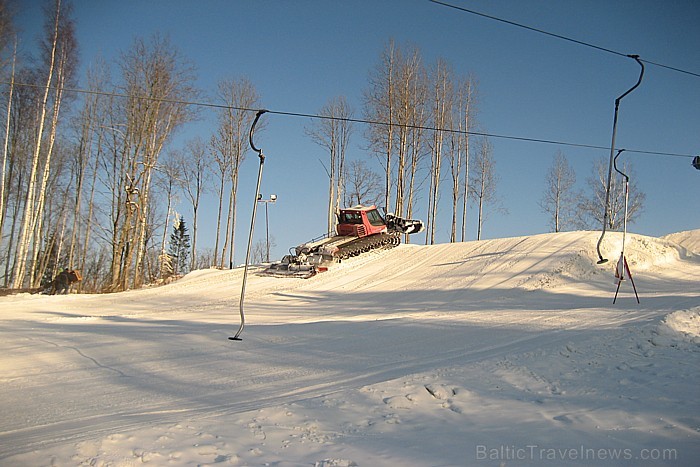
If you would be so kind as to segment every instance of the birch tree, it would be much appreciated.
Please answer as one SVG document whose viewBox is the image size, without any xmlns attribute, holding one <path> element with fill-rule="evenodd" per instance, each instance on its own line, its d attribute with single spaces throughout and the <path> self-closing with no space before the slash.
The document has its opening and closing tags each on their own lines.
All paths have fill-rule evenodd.
<svg viewBox="0 0 700 467">
<path fill-rule="evenodd" d="M 553 158 L 553 164 L 546 176 L 546 181 L 545 190 L 539 204 L 541 208 L 549 217 L 551 229 L 555 232 L 559 232 L 571 224 L 576 201 L 575 194 L 573 191 L 576 180 L 575 172 L 569 164 L 567 159 L 562 151 L 558 151 Z"/>
<path fill-rule="evenodd" d="M 422 65 L 417 71 L 415 78 L 411 84 L 412 100 L 414 107 L 407 122 L 408 130 L 408 150 L 410 159 L 406 176 L 408 183 L 405 204 L 405 217 L 410 218 L 414 217 L 414 212 L 416 204 L 416 193 L 421 186 L 423 181 L 420 177 L 419 172 L 427 155 L 427 130 L 425 129 L 428 124 L 430 113 L 427 105 L 428 87 L 428 78 L 425 70 Z M 411 236 L 405 235 L 405 242 L 409 242 Z"/>
<path fill-rule="evenodd" d="M 400 216 L 411 217 L 414 206 L 414 190 L 416 186 L 416 175 L 424 154 L 424 128 L 428 119 L 428 112 L 426 108 L 426 99 L 428 94 L 426 73 L 419 50 L 414 48 L 408 51 L 397 64 L 396 93 L 396 153 L 397 157 L 395 181 L 396 189 L 396 200 L 393 212 Z M 408 242 L 409 236 L 404 238 Z"/>
<path fill-rule="evenodd" d="M 25 280 L 30 251 L 32 264 L 29 271 L 32 282 L 38 280 L 36 268 L 39 253 L 43 212 L 46 200 L 46 189 L 50 173 L 51 161 L 56 134 L 64 84 L 71 78 L 75 68 L 75 50 L 74 25 L 67 12 L 62 11 L 61 0 L 56 0 L 51 11 L 48 7 L 45 11 L 47 19 L 46 24 L 46 40 L 42 43 L 43 59 L 42 63 L 47 67 L 42 71 L 46 77 L 44 90 L 39 105 L 37 136 L 31 161 L 31 167 L 28 179 L 28 187 L 24 213 L 21 225 L 13 283 L 13 288 L 21 288 Z M 53 96 L 50 109 L 49 100 L 53 89 Z M 49 126 L 48 135 L 45 135 L 45 127 Z M 46 147 L 41 146 L 47 136 Z M 50 118 L 47 122 L 47 113 Z"/>
<path fill-rule="evenodd" d="M 77 266 L 87 277 L 91 270 L 93 275 L 97 275 L 98 265 L 102 264 L 103 256 L 91 248 L 93 231 L 96 220 L 95 198 L 98 187 L 98 176 L 100 172 L 100 166 L 104 153 L 103 145 L 105 138 L 105 121 L 109 104 L 109 98 L 96 94 L 85 97 L 84 111 L 79 118 L 81 129 L 89 131 L 89 135 L 81 132 L 80 155 L 77 161 L 84 166 L 84 177 L 88 177 L 78 190 L 76 204 L 74 225 L 75 239 L 71 246 L 70 264 L 74 264 L 73 255 L 77 255 Z M 87 81 L 89 89 L 96 91 L 108 88 L 110 79 L 108 66 L 103 59 L 97 58 L 87 70 Z M 87 197 L 87 212 L 84 211 L 81 201 L 83 196 Z M 88 281 L 80 281 L 77 287 L 78 292 L 84 288 Z M 78 249 L 82 241 L 82 248 L 80 252 L 73 253 L 74 249 Z M 90 250 L 93 254 L 89 255 Z"/>
<path fill-rule="evenodd" d="M 371 151 L 376 155 L 384 169 L 384 206 L 389 209 L 391 197 L 394 144 L 394 130 L 396 107 L 396 70 L 401 54 L 393 40 L 390 40 L 383 52 L 379 62 L 369 76 L 369 85 L 364 94 L 364 114 L 366 119 L 378 123 L 369 125 L 367 135 Z"/>
<path fill-rule="evenodd" d="M 431 151 L 430 186 L 428 201 L 428 214 L 426 234 L 426 244 L 435 244 L 436 224 L 440 191 L 441 171 L 441 166 L 444 154 L 445 129 L 451 128 L 452 120 L 453 89 L 454 83 L 453 72 L 445 60 L 439 59 L 432 70 L 431 83 L 432 90 L 431 97 L 433 125 L 434 129 L 431 144 Z"/>
<path fill-rule="evenodd" d="M 382 180 L 380 176 L 369 168 L 365 160 L 352 160 L 349 164 L 349 168 L 346 181 L 345 198 L 345 206 L 352 206 L 360 204 L 373 205 L 378 204 L 383 197 L 382 188 Z"/>
<path fill-rule="evenodd" d="M 7 192 L 6 188 L 7 182 L 7 177 L 8 153 L 10 136 L 11 112 L 15 81 L 15 74 L 17 58 L 17 40 L 6 0 L 0 0 L 0 62 L 4 71 L 8 68 L 5 66 L 5 53 L 10 47 L 11 42 L 13 45 L 12 50 L 7 103 L 7 110 L 5 122 L 4 140 L 2 154 L 2 160 L 0 163 L 0 250 L 2 247 L 2 235 L 5 217 Z"/>
<path fill-rule="evenodd" d="M 184 190 L 185 196 L 189 199 L 193 214 L 190 263 L 189 269 L 194 270 L 197 262 L 198 214 L 202 194 L 207 191 L 206 189 L 210 176 L 210 161 L 205 143 L 198 137 L 187 142 L 185 150 L 184 157 L 180 158 L 177 172 L 180 176 L 181 186 Z"/>
<path fill-rule="evenodd" d="M 198 94 L 194 86 L 195 76 L 192 66 L 180 56 L 176 48 L 168 40 L 155 35 L 148 42 L 141 38 L 136 39 L 131 49 L 122 54 L 119 62 L 123 81 L 121 92 L 129 97 L 121 103 L 120 114 L 124 120 L 123 150 L 120 164 L 124 169 L 120 178 L 120 186 L 124 189 L 116 195 L 126 208 L 120 211 L 113 239 L 114 251 L 111 268 L 111 290 L 125 290 L 130 286 L 139 287 L 143 280 L 143 260 L 145 256 L 151 193 L 151 184 L 160 153 L 173 131 L 194 117 L 193 111 L 183 102 Z"/>
<path fill-rule="evenodd" d="M 54 148 L 57 138 L 60 112 L 64 99 L 64 87 L 73 87 L 77 65 L 77 43 L 75 37 L 75 27 L 70 15 L 71 10 L 69 6 L 65 6 L 59 20 L 58 38 L 56 53 L 55 79 L 53 83 L 51 117 L 49 123 L 48 139 L 43 164 L 43 170 L 36 209 L 37 222 L 34 228 L 34 251 L 31 274 L 32 287 L 38 287 L 44 270 L 40 266 L 39 259 L 42 237 L 45 236 L 43 222 L 46 205 L 51 202 L 50 195 L 57 191 L 47 190 L 50 177 L 58 175 L 52 174 L 53 166 Z M 43 45 L 45 57 L 49 55 L 48 49 L 54 47 L 46 40 Z M 62 211 L 66 209 L 65 198 L 62 203 L 59 198 L 59 202 Z M 60 8 L 58 0 L 55 14 L 59 15 Z M 63 245 L 63 231 L 60 237 L 60 245 Z M 64 216 L 61 222 L 65 222 Z"/>
<path fill-rule="evenodd" d="M 328 154 L 328 166 L 324 164 L 329 178 L 328 195 L 327 226 L 327 232 L 334 232 L 338 213 L 342 203 L 346 174 L 345 162 L 347 150 L 352 132 L 352 124 L 348 119 L 353 118 L 353 113 L 344 96 L 332 98 L 321 110 L 320 115 L 326 118 L 316 120 L 311 128 L 307 128 L 306 132 L 314 142 L 325 149 Z"/>
<path fill-rule="evenodd" d="M 213 172 L 217 178 L 218 182 L 216 192 L 218 203 L 216 222 L 215 245 L 213 251 L 213 259 L 212 266 L 219 267 L 223 267 L 223 254 L 220 262 L 219 257 L 219 250 L 221 234 L 221 223 L 223 211 L 225 189 L 231 164 L 230 151 L 225 150 L 227 147 L 225 134 L 221 134 L 223 127 L 219 127 L 216 134 L 212 135 L 210 139 L 210 150 L 213 157 Z"/>
<path fill-rule="evenodd" d="M 410 48 L 404 52 L 391 40 L 383 52 L 378 64 L 370 74 L 369 88 L 365 91 L 364 112 L 366 118 L 376 123 L 371 124 L 367 133 L 371 151 L 377 156 L 384 171 L 384 202 L 387 209 L 391 209 L 398 215 L 411 217 L 415 206 L 414 195 L 419 184 L 418 172 L 425 155 L 425 129 L 430 113 L 426 106 L 427 93 L 428 95 L 426 72 L 420 52 L 417 48 Z"/>
<path fill-rule="evenodd" d="M 75 175 L 75 185 L 72 195 L 74 201 L 72 219 L 71 236 L 67 263 L 82 269 L 87 250 L 83 248 L 83 255 L 79 252 L 81 242 L 88 243 L 89 239 L 94 208 L 93 203 L 98 164 L 97 160 L 103 134 L 104 107 L 106 99 L 96 91 L 106 88 L 108 80 L 108 75 L 105 62 L 98 60 L 87 69 L 87 81 L 89 89 L 96 92 L 84 95 L 83 106 L 74 120 L 77 134 L 77 147 L 73 154 L 73 164 Z M 89 195 L 87 202 L 87 215 L 83 210 L 84 199 L 85 195 Z"/>
<path fill-rule="evenodd" d="M 586 181 L 589 190 L 580 194 L 576 208 L 577 226 L 584 229 L 591 229 L 596 228 L 602 224 L 604 218 L 608 169 L 607 164 L 603 159 L 596 159 L 593 164 L 592 173 Z M 621 230 L 625 220 L 625 179 L 614 171 L 611 179 L 608 209 L 608 223 L 607 228 L 611 230 Z M 630 177 L 627 222 L 632 224 L 642 212 L 646 195 L 638 187 L 636 183 L 635 171 L 632 165 L 626 162 L 618 163 L 618 168 Z"/>
<path fill-rule="evenodd" d="M 10 82 L 8 96 L 7 113 L 6 117 L 5 134 L 0 172 L 0 247 L 2 246 L 3 235 L 6 206 L 6 178 L 6 174 L 8 158 L 8 149 L 9 149 L 12 102 L 14 90 L 15 78 L 15 71 L 17 52 L 16 38 L 13 52 Z M 1 2 L 0 8 L 4 13 L 5 7 L 4 2 Z M 0 28 L 4 29 L 6 28 L 0 23 Z"/>
<path fill-rule="evenodd" d="M 248 135 L 255 113 L 245 110 L 257 107 L 260 98 L 255 86 L 246 78 L 220 80 L 218 88 L 218 100 L 225 106 L 219 111 L 218 120 L 218 126 L 211 142 L 212 147 L 219 165 L 219 169 L 228 168 L 229 195 L 225 237 L 219 264 L 223 267 L 228 252 L 228 267 L 233 268 L 234 255 L 237 199 L 238 184 L 240 168 L 249 149 Z M 258 124 L 256 131 L 263 130 L 265 125 L 262 119 Z M 220 212 L 223 202 L 223 191 L 220 191 Z M 219 245 L 219 231 L 217 226 L 217 245 Z M 217 225 L 221 224 L 219 218 Z"/>
<path fill-rule="evenodd" d="M 171 213 L 175 215 L 175 221 L 180 218 L 172 211 L 172 206 L 178 199 L 175 191 L 180 182 L 179 173 L 179 160 L 182 158 L 180 150 L 172 150 L 168 152 L 160 165 L 160 169 L 157 174 L 156 183 L 165 196 L 166 200 L 166 208 L 164 214 L 164 224 L 159 251 L 159 277 L 164 280 L 172 274 L 172 265 L 171 258 L 166 250 L 166 246 L 170 224 Z"/>
<path fill-rule="evenodd" d="M 451 159 L 452 193 L 452 218 L 451 241 L 457 241 L 456 233 L 458 212 L 458 203 L 461 195 L 462 202 L 461 211 L 461 229 L 460 241 L 464 242 L 466 238 L 467 209 L 469 194 L 469 185 L 471 145 L 471 134 L 476 126 L 476 104 L 477 96 L 475 79 L 470 75 L 459 81 L 455 95 L 455 114 L 454 119 L 456 123 L 452 125 L 458 132 L 453 133 L 454 143 L 456 147 L 456 158 Z"/>
<path fill-rule="evenodd" d="M 41 93 L 37 87 L 16 87 L 13 98 L 8 138 L 9 142 L 6 178 L 5 205 L 5 217 L 9 220 L 4 227 L 8 244 L 0 250 L 4 252 L 3 261 L 5 265 L 4 272 L 4 286 L 12 286 L 17 265 L 17 246 L 20 235 L 22 216 L 27 199 L 28 175 L 32 164 L 36 141 L 37 114 L 36 109 Z M 19 82 L 33 83 L 37 74 L 27 69 L 20 69 L 17 74 Z"/>
<path fill-rule="evenodd" d="M 495 171 L 495 164 L 492 146 L 488 139 L 484 138 L 480 141 L 478 149 L 474 156 L 472 177 L 470 182 L 472 199 L 477 203 L 477 240 L 481 240 L 483 224 L 486 216 L 485 208 L 487 205 L 497 203 L 496 193 L 497 177 Z"/>
<path fill-rule="evenodd" d="M 34 214 L 35 194 L 43 137 L 48 98 L 53 77 L 58 38 L 60 11 L 60 0 L 56 0 L 57 11 L 53 18 L 52 45 L 48 74 L 40 105 L 37 135 L 29 176 L 25 206 L 18 243 L 18 248 L 16 254 L 14 276 L 12 284 L 12 288 L 21 288 L 25 280 L 26 264 L 30 246 L 30 241 L 36 221 Z"/>
</svg>

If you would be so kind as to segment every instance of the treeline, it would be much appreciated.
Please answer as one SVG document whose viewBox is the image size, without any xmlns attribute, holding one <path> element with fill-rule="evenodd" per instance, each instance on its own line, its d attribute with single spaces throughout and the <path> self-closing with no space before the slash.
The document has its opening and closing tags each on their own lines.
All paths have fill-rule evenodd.
<svg viewBox="0 0 700 467">
<path fill-rule="evenodd" d="M 0 32 L 6 114 L 5 148 L 2 159 L 2 191 L 0 211 L 0 272 L 5 288 L 40 287 L 65 265 L 83 271 L 82 290 L 119 291 L 155 282 L 171 270 L 167 236 L 174 220 L 172 206 L 175 193 L 182 193 L 193 205 L 193 240 L 188 269 L 203 265 L 230 265 L 233 255 L 238 170 L 247 150 L 247 131 L 252 119 L 249 113 L 234 109 L 255 107 L 259 98 L 252 84 L 244 79 L 221 80 L 216 99 L 221 105 L 218 130 L 209 138 L 189 140 L 183 149 L 165 149 L 175 132 L 198 117 L 197 108 L 183 102 L 195 100 L 202 94 L 195 86 L 195 69 L 168 39 L 155 34 L 149 39 L 138 38 L 112 65 L 98 59 L 88 68 L 81 94 L 69 92 L 77 87 L 78 49 L 69 2 L 57 0 L 46 2 L 44 27 L 38 57 L 18 57 L 14 51 L 17 43 L 6 1 L 0 2 L 3 21 Z M 216 253 L 200 261 L 196 255 L 197 209 L 208 178 L 218 177 L 219 217 L 227 216 L 226 227 L 217 233 Z"/>
<path fill-rule="evenodd" d="M 66 266 L 83 271 L 80 289 L 87 291 L 119 291 L 157 282 L 169 274 L 202 267 L 233 267 L 239 170 L 249 150 L 248 133 L 253 117 L 261 99 L 253 83 L 243 77 L 222 79 L 214 93 L 218 121 L 211 135 L 191 139 L 176 149 L 171 144 L 174 133 L 199 118 L 199 106 L 187 104 L 205 96 L 197 87 L 193 64 L 167 39 L 156 34 L 148 39 L 138 38 L 110 64 L 96 57 L 89 65 L 78 93 L 78 51 L 71 5 L 65 0 L 48 0 L 45 5 L 43 34 L 32 57 L 17 56 L 17 42 L 6 0 L 0 0 L 0 49 L 4 130 L 0 185 L 0 287 L 39 287 Z M 468 204 L 476 208 L 477 238 L 481 236 L 486 207 L 499 207 L 493 145 L 486 139 L 471 136 L 477 126 L 477 83 L 473 76 L 458 76 L 446 59 L 425 66 L 418 48 L 403 49 L 390 41 L 370 74 L 362 101 L 362 118 L 373 123 L 361 127 L 371 154 L 378 160 L 383 173 L 377 175 L 364 160 L 347 160 L 346 155 L 357 118 L 344 96 L 333 98 L 318 112 L 324 119 L 314 119 L 307 129 L 308 136 L 328 152 L 328 230 L 334 230 L 336 210 L 343 205 L 375 202 L 404 217 L 421 217 L 427 212 L 425 244 L 436 242 L 439 199 L 449 199 L 451 216 L 450 241 L 465 241 Z M 562 156 L 550 175 L 542 207 L 556 219 L 554 231 L 565 227 L 571 205 L 573 188 L 559 182 L 557 178 L 568 177 L 566 159 Z M 199 204 L 210 185 L 218 198 L 215 246 L 202 254 L 197 245 Z M 192 208 L 191 234 L 184 243 L 184 220 L 172 210 L 175 198 L 182 195 Z M 591 199 L 590 217 L 596 212 L 595 193 Z M 181 235 L 174 250 L 172 232 Z M 582 204 L 574 210 L 584 213 Z"/>
</svg>

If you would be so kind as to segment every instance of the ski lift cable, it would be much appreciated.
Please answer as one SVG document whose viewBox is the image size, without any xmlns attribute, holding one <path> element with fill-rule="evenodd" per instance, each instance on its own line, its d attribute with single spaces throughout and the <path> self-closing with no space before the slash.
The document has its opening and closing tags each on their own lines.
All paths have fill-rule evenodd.
<svg viewBox="0 0 700 467">
<path fill-rule="evenodd" d="M 562 35 L 554 33 L 513 21 L 487 14 L 439 0 L 430 0 L 430 2 L 439 5 L 457 10 L 485 18 L 545 35 L 608 53 L 623 57 L 628 57 L 629 55 L 618 51 Z M 641 61 L 647 64 L 656 66 L 677 72 L 700 78 L 700 73 L 690 71 L 648 60 L 641 59 Z"/>
<path fill-rule="evenodd" d="M 344 121 L 361 124 L 400 127 L 407 129 L 414 129 L 486 137 L 509 140 L 579 148 L 610 151 L 610 147 L 605 146 L 521 136 L 463 130 L 421 125 L 415 125 L 349 117 L 340 117 L 318 114 L 267 109 L 266 113 L 283 116 L 327 120 Z M 122 98 L 133 98 L 158 102 L 196 106 L 215 109 L 234 110 L 245 112 L 258 112 L 259 108 L 252 108 L 205 102 L 160 98 L 156 98 L 149 96 L 130 96 L 122 93 L 51 86 L 50 89 L 56 90 L 60 89 L 65 92 Z M 695 155 L 680 153 L 627 148 L 626 152 L 657 156 L 675 157 L 693 159 Z M 47 86 L 25 83 L 14 83 L 15 86 L 38 88 L 45 89 Z M 8 85 L 11 83 L 4 81 L 0 81 L 0 85 Z"/>
<path fill-rule="evenodd" d="M 555 140 L 492 133 L 463 130 L 430 126 L 406 124 L 364 119 L 331 116 L 315 114 L 283 111 L 267 110 L 271 114 L 285 116 L 300 117 L 314 119 L 324 119 L 364 124 L 400 127 L 406 129 L 414 129 L 432 131 L 439 131 L 447 133 L 460 134 L 518 141 L 547 144 L 590 149 L 610 151 L 611 147 L 582 143 L 578 143 Z M 663 156 L 687 158 L 693 159 L 694 155 L 659 151 L 640 150 L 627 148 L 626 152 L 659 156 Z"/>
</svg>

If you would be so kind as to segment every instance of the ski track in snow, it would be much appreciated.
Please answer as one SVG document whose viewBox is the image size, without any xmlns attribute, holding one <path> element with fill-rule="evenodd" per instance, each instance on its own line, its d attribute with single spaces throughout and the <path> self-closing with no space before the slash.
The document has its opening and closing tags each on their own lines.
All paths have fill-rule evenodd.
<svg viewBox="0 0 700 467">
<path fill-rule="evenodd" d="M 633 465 L 661 465 L 657 459 L 641 459 L 642 449 L 676 451 L 675 465 L 694 465 L 700 454 L 700 419 L 696 392 L 700 379 L 700 304 L 698 255 L 674 242 L 696 242 L 700 231 L 673 240 L 628 235 L 626 252 L 642 304 L 637 305 L 628 280 L 622 284 L 617 304 L 612 306 L 614 264 L 621 251 L 621 235 L 609 233 L 602 245 L 610 263 L 596 266 L 596 233 L 576 232 L 432 246 L 405 245 L 352 258 L 309 280 L 250 276 L 245 305 L 247 326 L 239 343 L 226 339 L 237 329 L 241 271 L 197 271 L 168 286 L 109 295 L 0 297 L 0 410 L 0 465 L 351 465 L 540 465 L 619 465 L 613 458 L 574 459 L 574 447 L 619 448 L 633 456 Z"/>
</svg>

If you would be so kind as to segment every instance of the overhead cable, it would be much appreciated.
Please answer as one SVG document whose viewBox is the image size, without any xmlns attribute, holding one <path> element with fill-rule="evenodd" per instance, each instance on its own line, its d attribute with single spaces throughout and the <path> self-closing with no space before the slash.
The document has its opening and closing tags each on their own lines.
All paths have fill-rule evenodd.
<svg viewBox="0 0 700 467">
<path fill-rule="evenodd" d="M 610 151 L 610 147 L 597 145 L 518 136 L 429 126 L 398 123 L 391 123 L 384 121 L 345 117 L 340 117 L 318 114 L 266 109 L 266 113 L 283 116 L 327 120 L 343 121 L 362 124 L 384 126 L 391 126 L 417 130 L 438 131 L 448 133 L 487 137 L 499 139 L 537 143 L 571 147 Z M 257 108 L 238 107 L 229 105 L 202 102 L 129 95 L 115 92 L 100 91 L 63 87 L 61 91 L 84 94 L 123 98 L 133 98 L 157 102 L 204 107 L 208 108 L 234 110 L 257 113 L 261 110 Z M 693 159 L 694 155 L 668 152 L 641 150 L 625 148 L 626 152 L 658 156 L 664 156 L 686 158 Z M 29 87 L 46 89 L 46 86 L 26 83 L 14 83 L 15 86 Z M 10 82 L 0 81 L 0 84 L 10 85 Z M 55 86 L 50 89 L 57 89 Z"/>
<path fill-rule="evenodd" d="M 573 43 L 608 53 L 623 57 L 628 57 L 631 55 L 604 47 L 565 36 L 522 24 L 509 20 L 480 12 L 453 4 L 438 0 L 429 0 L 433 3 L 450 8 L 510 25 Z M 664 68 L 670 70 L 700 78 L 700 73 L 689 71 L 652 61 L 648 60 L 640 59 L 644 63 Z"/>
</svg>

